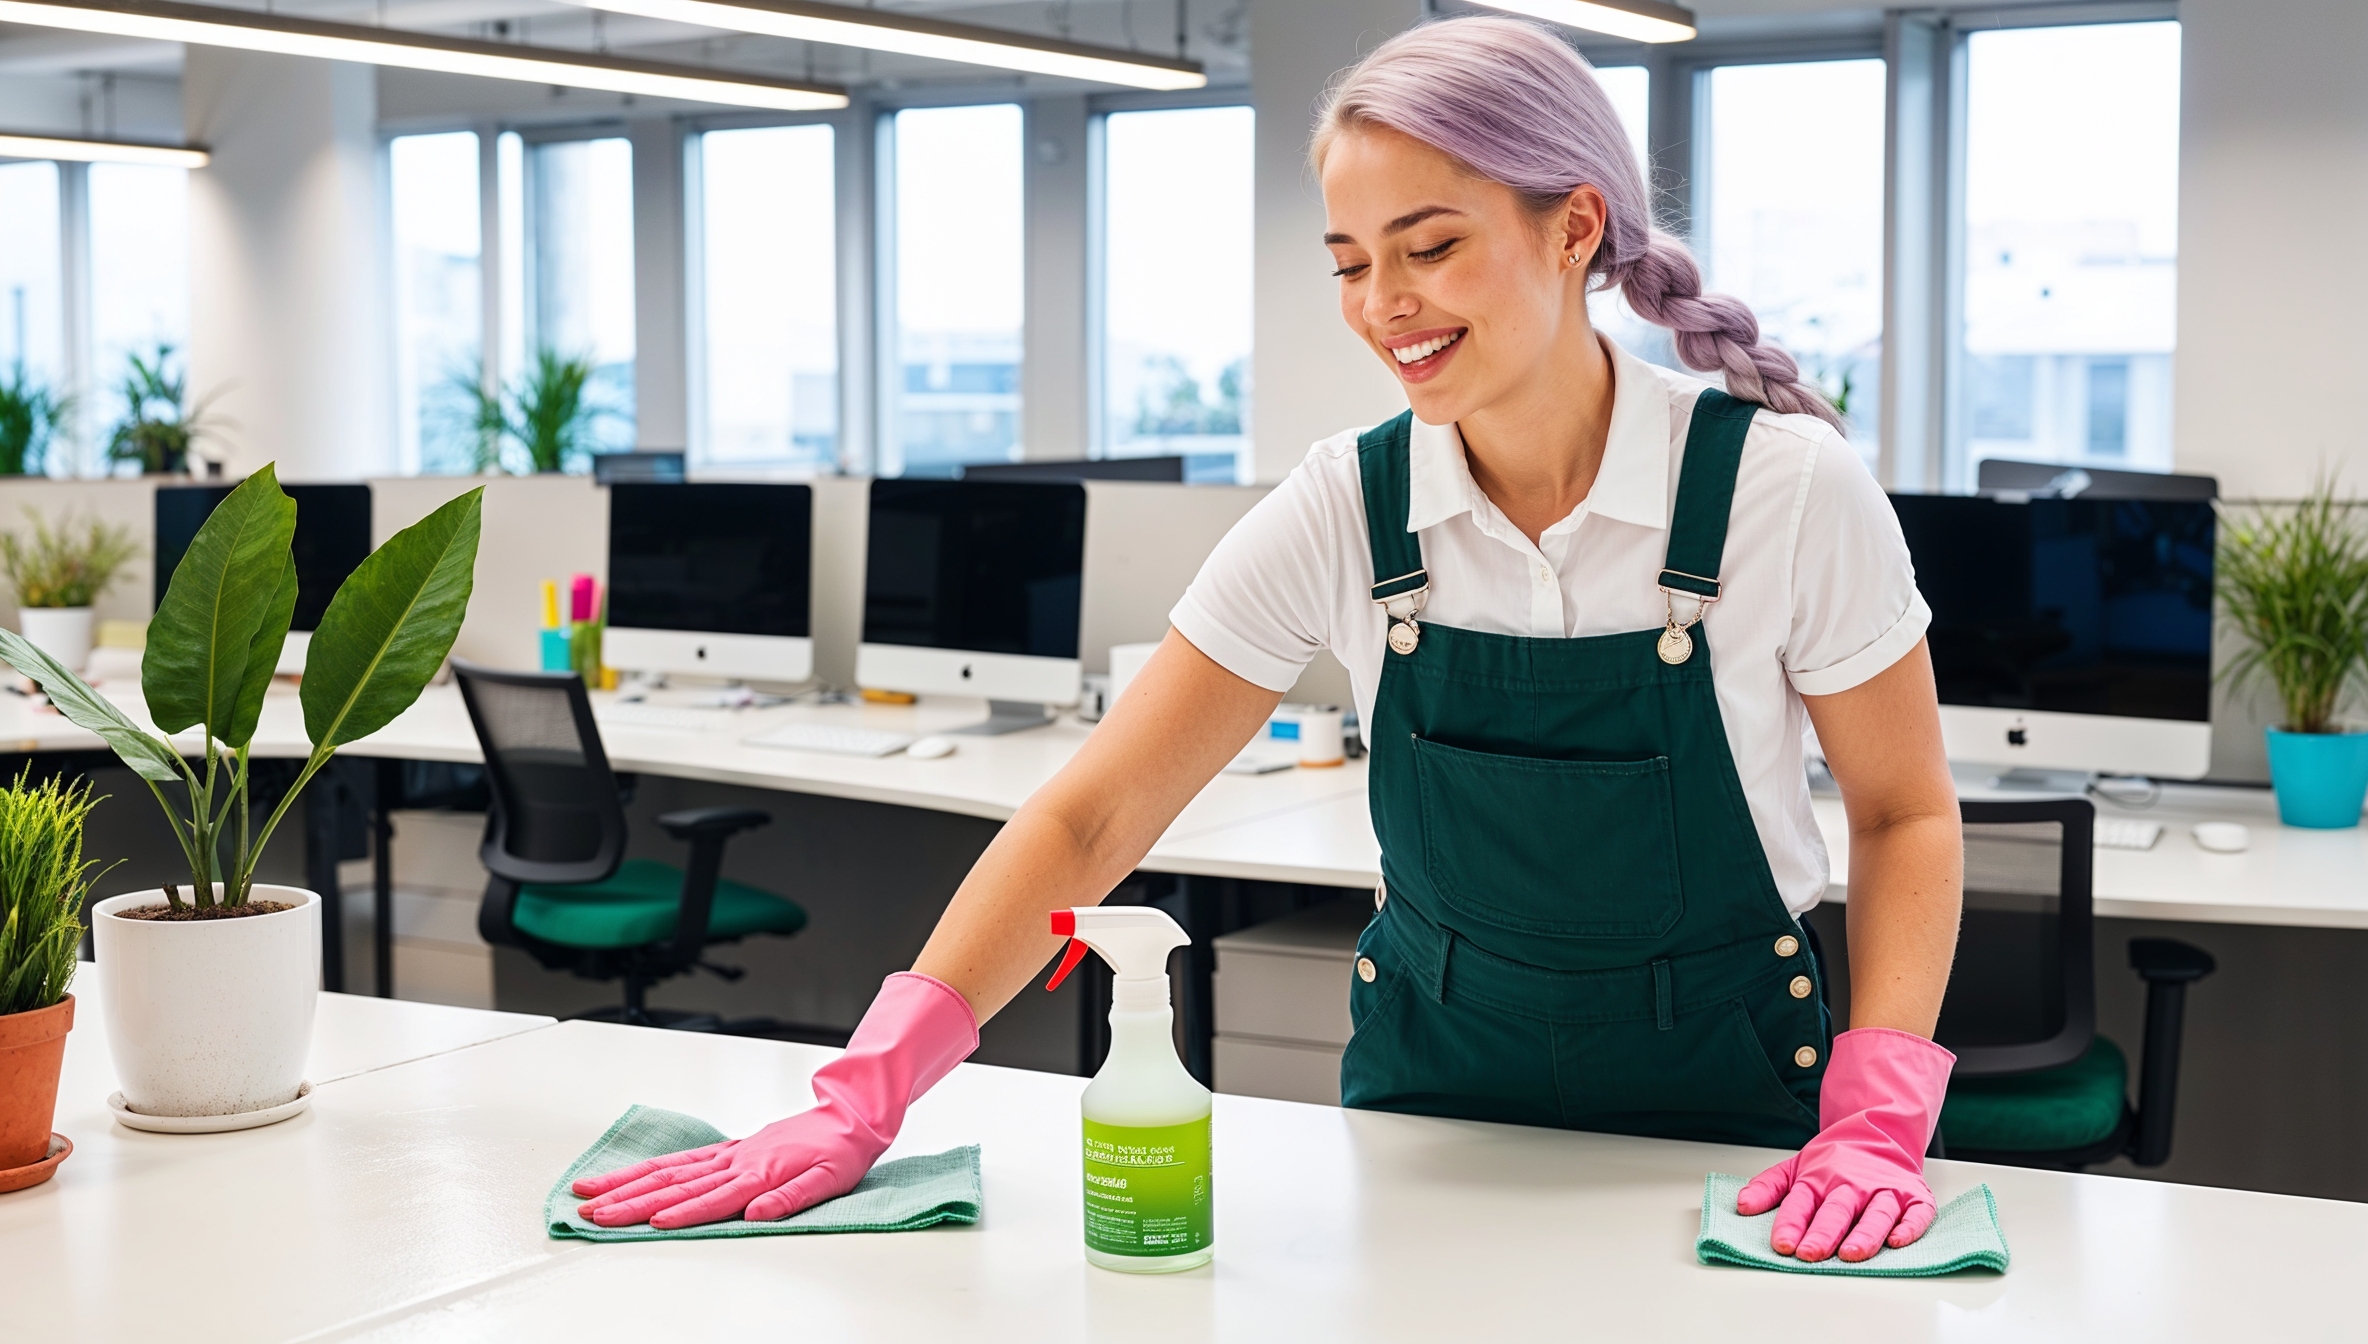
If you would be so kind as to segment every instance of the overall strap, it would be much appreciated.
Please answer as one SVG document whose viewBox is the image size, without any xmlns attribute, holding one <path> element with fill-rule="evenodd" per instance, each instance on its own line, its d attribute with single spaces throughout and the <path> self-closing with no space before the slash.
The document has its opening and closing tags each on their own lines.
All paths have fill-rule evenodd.
<svg viewBox="0 0 2368 1344">
<path fill-rule="evenodd" d="M 1719 573 L 1741 452 L 1756 406 L 1714 388 L 1702 391 L 1691 414 L 1663 569 L 1657 581 L 1660 587 L 1715 601 L 1720 592 Z"/>
<path fill-rule="evenodd" d="M 1371 594 L 1374 601 L 1390 606 L 1393 617 L 1398 617 L 1397 605 L 1421 605 L 1415 595 L 1428 588 L 1419 537 L 1407 530 L 1410 495 L 1409 443 L 1411 411 L 1366 431 L 1358 441 L 1366 521 L 1375 579 Z"/>
</svg>

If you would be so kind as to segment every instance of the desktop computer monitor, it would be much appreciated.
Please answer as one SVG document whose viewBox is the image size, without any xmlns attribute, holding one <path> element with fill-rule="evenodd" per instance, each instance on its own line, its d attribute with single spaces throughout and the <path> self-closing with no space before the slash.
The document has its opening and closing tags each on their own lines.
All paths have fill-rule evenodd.
<svg viewBox="0 0 2368 1344">
<path fill-rule="evenodd" d="M 1044 706 L 1074 704 L 1080 696 L 1079 637 L 1087 492 L 1079 482 L 880 480 L 870 486 L 864 617 L 856 676 L 862 687 L 915 693 L 984 696 L 991 702 L 990 720 L 965 732 L 1006 732 L 1048 722 Z"/>
<path fill-rule="evenodd" d="M 813 674 L 809 623 L 812 558 L 812 489 L 804 485 L 743 483 L 619 484 L 609 486 L 608 607 L 602 660 L 624 670 L 784 682 L 805 681 Z"/>
<path fill-rule="evenodd" d="M 2034 499 L 2024 502 L 1979 497 L 1894 495 L 1892 501 L 1908 545 L 1920 590 L 1933 613 L 1929 635 L 1948 755 L 1954 761 L 2036 772 L 2091 772 L 2197 779 L 2209 769 L 2215 516 L 2208 500 Z"/>
<path fill-rule="evenodd" d="M 298 593 L 288 637 L 276 671 L 287 674 L 301 674 L 310 638 L 338 588 L 372 550 L 372 494 L 368 484 L 282 484 L 298 509 L 291 549 L 298 580 Z M 155 555 L 153 603 L 160 606 L 173 574 L 205 521 L 234 487 L 227 484 L 159 485 L 153 503 Z"/>
</svg>

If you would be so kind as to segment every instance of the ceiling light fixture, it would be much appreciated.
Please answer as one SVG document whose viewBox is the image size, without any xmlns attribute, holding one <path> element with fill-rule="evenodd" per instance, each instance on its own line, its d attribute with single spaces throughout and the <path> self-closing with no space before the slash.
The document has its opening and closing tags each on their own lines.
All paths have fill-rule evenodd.
<svg viewBox="0 0 2368 1344">
<path fill-rule="evenodd" d="M 111 163 L 188 168 L 205 167 L 211 156 L 202 148 L 27 135 L 0 132 L 0 159 L 59 160 L 73 162 Z"/>
<path fill-rule="evenodd" d="M 1166 91 L 1205 88 L 1208 78 L 1198 62 L 1037 37 L 994 28 L 802 0 L 566 0 L 584 7 L 727 30 L 908 55 L 1139 88 Z"/>
<path fill-rule="evenodd" d="M 459 38 L 163 0 L 0 0 L 0 22 L 570 87 L 774 110 L 798 111 L 836 109 L 848 105 L 844 89 L 699 66 Z"/>
<path fill-rule="evenodd" d="M 1692 10 L 1658 0 L 1473 0 L 1488 7 L 1643 43 L 1665 43 L 1691 40 L 1697 36 L 1696 17 Z"/>
</svg>

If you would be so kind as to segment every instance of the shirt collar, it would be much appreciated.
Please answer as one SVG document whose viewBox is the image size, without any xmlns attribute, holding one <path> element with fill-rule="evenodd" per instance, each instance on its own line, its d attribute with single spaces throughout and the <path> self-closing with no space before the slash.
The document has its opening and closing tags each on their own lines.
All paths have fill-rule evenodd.
<svg viewBox="0 0 2368 1344">
<path fill-rule="evenodd" d="M 1606 337 L 1599 337 L 1613 362 L 1614 402 L 1604 457 L 1583 509 L 1587 512 L 1657 530 L 1667 526 L 1670 458 L 1670 414 L 1663 382 L 1654 369 Z M 1419 532 L 1465 512 L 1476 512 L 1482 495 L 1470 475 L 1459 432 L 1454 425 L 1431 425 L 1415 418 L 1410 428 L 1408 532 Z"/>
</svg>

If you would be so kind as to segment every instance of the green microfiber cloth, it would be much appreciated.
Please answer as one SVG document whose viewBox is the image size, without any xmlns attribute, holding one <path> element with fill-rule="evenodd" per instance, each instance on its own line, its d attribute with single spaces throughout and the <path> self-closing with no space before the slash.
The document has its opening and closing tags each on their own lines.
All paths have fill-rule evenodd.
<svg viewBox="0 0 2368 1344">
<path fill-rule="evenodd" d="M 2009 1251 L 1997 1221 L 1995 1199 L 1986 1183 L 1959 1196 L 1943 1206 L 1923 1237 L 1903 1249 L 1886 1246 L 1865 1262 L 1848 1263 L 1837 1257 L 1809 1264 L 1771 1250 L 1769 1240 L 1776 1210 L 1749 1217 L 1736 1213 L 1736 1200 L 1746 1178 L 1715 1172 L 1706 1178 L 1700 1229 L 1694 1249 L 1701 1264 L 1721 1263 L 1794 1273 L 1885 1277 L 1928 1277 L 1979 1267 L 2003 1273 L 2009 1266 Z"/>
<path fill-rule="evenodd" d="M 645 1224 L 613 1228 L 594 1225 L 576 1212 L 583 1201 L 568 1188 L 579 1175 L 616 1169 L 653 1157 L 723 1141 L 726 1136 L 698 1118 L 635 1104 L 565 1171 L 546 1198 L 546 1220 L 551 1237 L 611 1242 L 702 1239 L 812 1233 L 909 1231 L 944 1223 L 975 1224 L 981 1213 L 980 1150 L 976 1145 L 879 1164 L 850 1192 L 781 1220 L 754 1222 L 737 1219 L 674 1230 L 657 1230 Z"/>
</svg>

